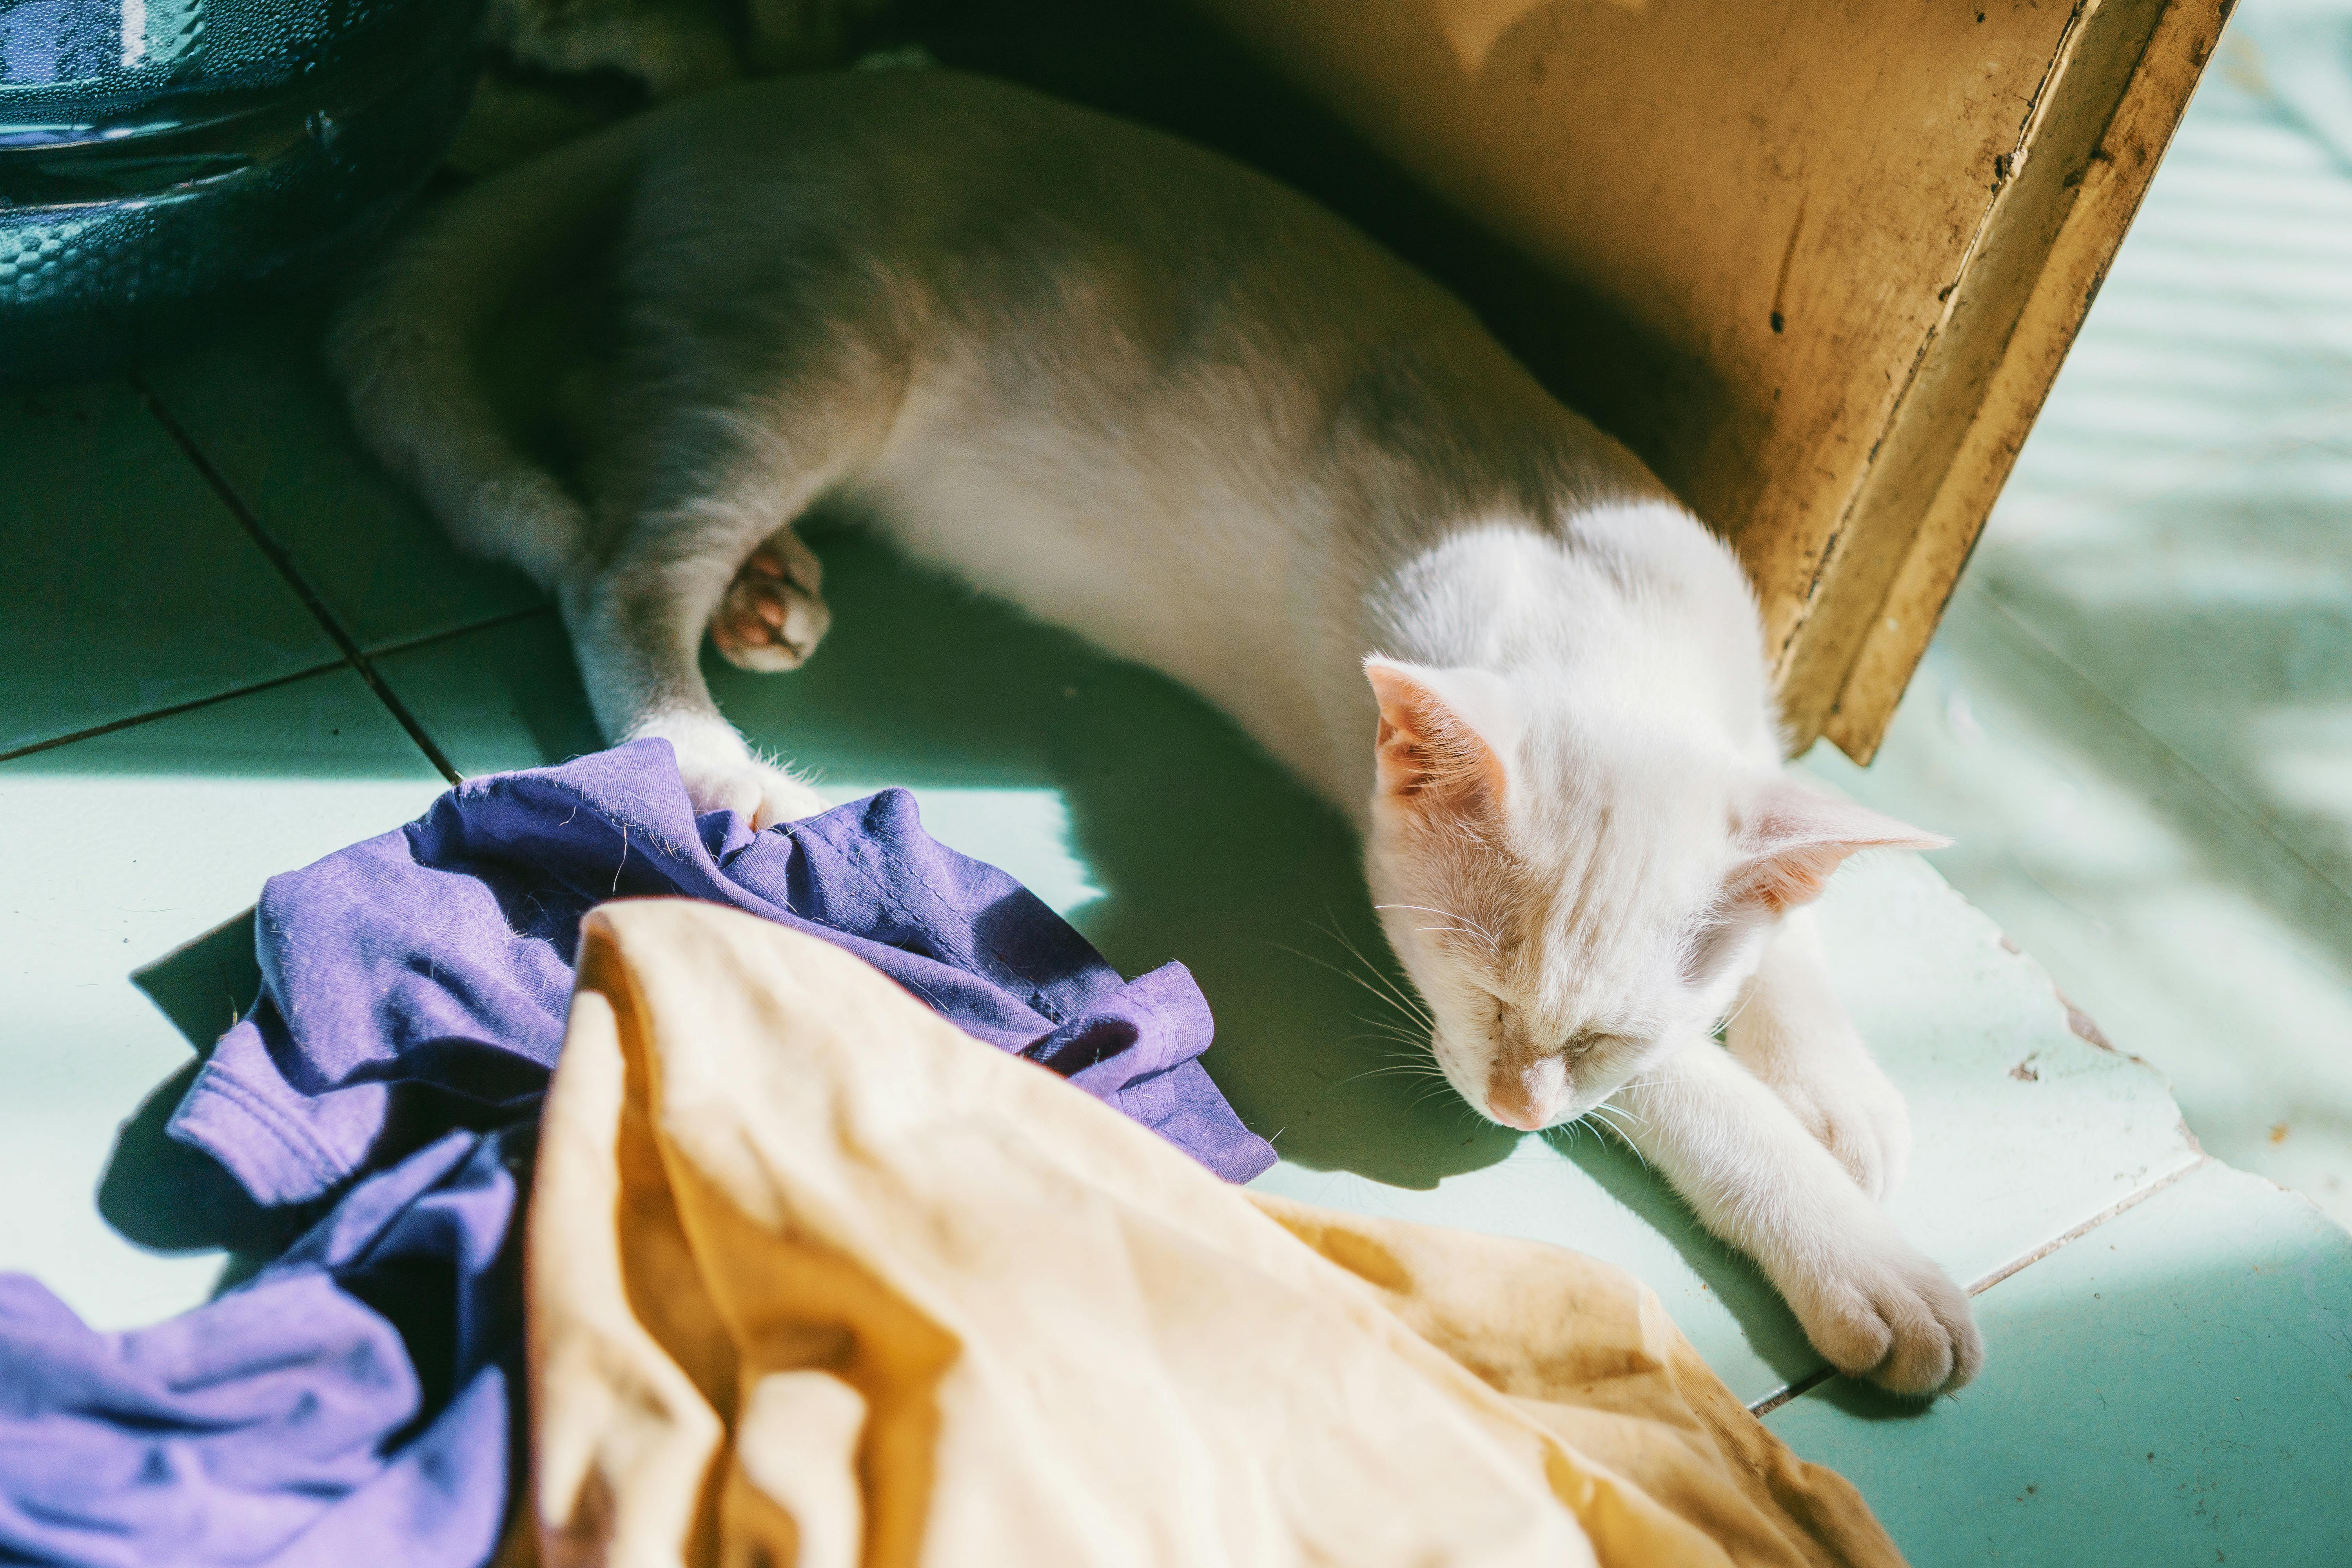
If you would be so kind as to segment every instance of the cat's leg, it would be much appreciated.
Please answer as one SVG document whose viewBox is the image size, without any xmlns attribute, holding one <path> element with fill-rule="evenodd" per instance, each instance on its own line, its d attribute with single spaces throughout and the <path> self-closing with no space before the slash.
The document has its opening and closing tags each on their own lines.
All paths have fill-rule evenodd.
<svg viewBox="0 0 2352 1568">
<path fill-rule="evenodd" d="M 761 827 L 824 811 L 829 803 L 788 770 L 756 755 L 720 713 L 701 674 L 698 657 L 707 629 L 733 661 L 755 669 L 789 669 L 807 656 L 830 618 L 817 591 L 816 559 L 792 532 L 791 521 L 837 481 L 865 450 L 864 430 L 838 403 L 813 396 L 793 404 L 772 398 L 757 421 L 712 414 L 709 401 L 680 397 L 662 416 L 619 421 L 635 438 L 610 470 L 604 547 L 564 589 L 561 602 L 599 726 L 612 742 L 657 737 L 671 742 L 688 794 L 699 810 L 733 809 Z"/>
<path fill-rule="evenodd" d="M 829 803 L 788 769 L 755 754 L 714 703 L 698 661 L 706 630 L 730 662 L 757 670 L 792 669 L 807 658 L 829 624 L 816 558 L 792 531 L 795 519 L 867 462 L 888 429 L 906 379 L 853 333 L 790 326 L 832 321 L 819 300 L 805 311 L 778 310 L 779 337 L 744 343 L 703 336 L 690 310 L 659 300 L 643 305 L 604 422 L 604 453 L 597 472 L 599 545 L 576 582 L 566 583 L 562 603 L 597 720 L 611 742 L 662 737 L 672 743 L 688 792 L 700 810 L 734 809 L 761 827 L 824 811 Z"/>
<path fill-rule="evenodd" d="M 1910 1151 L 1910 1123 L 1903 1097 L 1872 1057 L 1835 994 L 1811 910 L 1800 908 L 1784 917 L 1727 1025 L 1726 1038 L 1732 1054 L 1776 1093 L 1873 1199 L 1884 1200 L 1900 1184 Z"/>
<path fill-rule="evenodd" d="M 698 810 L 732 809 L 761 828 L 821 812 L 829 804 L 803 781 L 756 754 L 719 712 L 700 673 L 698 658 L 701 638 L 731 583 L 742 553 L 723 531 L 709 532 L 656 528 L 650 542 L 635 542 L 602 570 L 565 585 L 562 605 L 583 677 L 602 731 L 614 742 L 661 738 L 672 745 L 686 790 Z"/>
<path fill-rule="evenodd" d="M 1817 1351 L 1840 1370 L 1906 1394 L 1928 1394 L 1969 1382 L 1981 1363 L 1981 1344 L 1966 1297 L 1936 1264 L 1915 1248 L 1774 1093 L 1713 1042 L 1702 1039 L 1620 1092 L 1615 1100 L 1630 1113 L 1623 1135 L 1669 1181 L 1711 1233 L 1755 1258 L 1790 1304 Z"/>
</svg>

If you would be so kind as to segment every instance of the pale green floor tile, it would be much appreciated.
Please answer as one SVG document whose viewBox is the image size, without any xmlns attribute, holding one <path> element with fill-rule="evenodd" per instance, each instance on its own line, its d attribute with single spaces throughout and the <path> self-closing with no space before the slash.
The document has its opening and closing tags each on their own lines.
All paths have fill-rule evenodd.
<svg viewBox="0 0 2352 1568">
<path fill-rule="evenodd" d="M 192 464 L 123 383 L 101 382 L 0 395 L 0 753 L 334 662 L 337 649 Z"/>
<path fill-rule="evenodd" d="M 319 355 L 323 319 L 306 310 L 289 320 L 259 323 L 189 355 L 145 368 L 142 380 L 293 562 L 362 651 L 369 652 L 468 626 L 541 605 L 545 596 L 517 572 L 457 552 L 428 511 L 361 449 Z"/>
<path fill-rule="evenodd" d="M 2237 13 L 2229 37 L 2242 58 L 2235 68 L 2264 85 L 2346 173 L 2352 173 L 2352 91 L 2347 91 L 2346 78 L 2352 73 L 2352 42 L 2347 39 L 2344 0 L 2261 0 L 2260 4 Z"/>
<path fill-rule="evenodd" d="M 2147 750 L 2023 647 L 1979 595 L 1962 593 L 1873 768 L 1864 773 L 1819 747 L 1808 764 L 1867 803 L 1956 837 L 1957 846 L 1929 857 L 1938 871 L 2054 974 L 2069 996 L 2121 1047 L 2147 1058 L 2167 1075 L 2190 1128 L 2210 1153 L 2305 1192 L 2343 1223 L 2352 1223 L 2352 975 L 2328 937 L 2341 917 L 2310 900 L 2297 909 L 2290 859 L 2263 864 L 2258 830 L 2217 794 Z"/>
<path fill-rule="evenodd" d="M 2277 834 L 2300 846 L 2318 874 L 2352 890 L 2352 838 L 2339 796 L 2352 778 L 2352 750 L 2331 722 L 2352 712 L 2352 439 L 2222 458 L 2154 496 L 2082 503 L 2026 538 L 2009 531 L 1984 551 L 1976 583 L 2134 720 Z M 2274 773 L 2270 744 L 2293 743 L 2303 775 Z M 2295 790 L 2295 778 L 2324 768 L 2336 791 Z"/>
<path fill-rule="evenodd" d="M 249 909 L 267 878 L 408 820 L 444 786 L 415 745 L 355 674 L 341 668 L 0 763 L 0 1269 L 30 1271 L 92 1322 L 114 1329 L 151 1321 L 204 1300 L 223 1266 L 203 1205 L 226 1178 L 206 1184 L 201 1157 L 170 1158 L 160 1127 L 196 1057 L 254 997 Z M 121 1123 L 136 1116 L 106 1207 L 98 1201 Z"/>
<path fill-rule="evenodd" d="M 1129 973 L 1179 957 L 1199 976 L 1220 1022 L 1208 1066 L 1250 1125 L 1273 1137 L 1285 1161 L 1268 1185 L 1339 1206 L 1557 1241 L 1628 1265 L 1660 1292 L 1696 1344 L 1744 1398 L 1759 1399 L 1820 1367 L 1784 1310 L 1748 1265 L 1696 1231 L 1679 1203 L 1629 1156 L 1593 1135 L 1526 1140 L 1478 1121 L 1442 1084 L 1390 1069 L 1409 1051 L 1394 1008 L 1336 968 L 1391 978 L 1342 944 L 1381 954 L 1349 832 L 1221 719 L 1168 682 L 902 565 L 863 540 L 823 538 L 835 630 L 805 670 L 770 678 L 709 665 L 722 705 L 756 741 L 815 767 L 836 799 L 896 783 L 915 788 L 940 837 L 1034 883 Z M 1920 866 L 1897 860 L 1853 867 L 1824 909 L 1850 1005 L 1912 1098 L 1919 1130 L 1914 1175 L 1896 1210 L 1913 1234 L 1964 1282 L 1990 1276 L 2194 1159 L 2155 1076 L 2075 1037 L 2044 976 Z M 469 773 L 554 762 L 596 744 L 560 626 L 544 616 L 409 648 L 380 661 L 379 671 L 459 770 Z"/>
<path fill-rule="evenodd" d="M 2341 1568 L 2352 1556 L 2352 1242 L 2305 1201 L 2246 1174 L 2210 1163 L 1980 1295 L 1976 1305 L 1988 1343 L 1988 1366 L 1974 1384 L 1920 1411 L 1901 1407 L 1841 1379 L 1769 1415 L 1768 1425 L 1806 1458 L 1838 1469 L 1855 1484 L 1916 1568 L 1985 1563 L 2147 1568 L 2233 1563 L 2266 1568 Z"/>
<path fill-rule="evenodd" d="M 377 675 L 432 738 L 454 768 L 464 777 L 552 764 L 603 747 L 574 668 L 567 637 L 551 609 L 399 650 L 377 660 Z"/>
<path fill-rule="evenodd" d="M 2352 1226 L 2352 166 L 2272 91 L 2260 47 L 2265 19 L 2315 15 L 2318 7 L 2250 0 L 2184 124 L 2035 428 L 1959 594 L 1874 765 L 1865 773 L 1817 747 L 1812 765 L 1869 803 L 1957 837 L 1937 868 L 2038 957 L 2121 1047 L 2146 1056 L 2170 1077 L 2190 1128 L 2216 1155 L 2296 1187 Z M 2336 5 L 2331 29 L 2343 82 L 2352 82 L 2352 7 Z"/>
</svg>

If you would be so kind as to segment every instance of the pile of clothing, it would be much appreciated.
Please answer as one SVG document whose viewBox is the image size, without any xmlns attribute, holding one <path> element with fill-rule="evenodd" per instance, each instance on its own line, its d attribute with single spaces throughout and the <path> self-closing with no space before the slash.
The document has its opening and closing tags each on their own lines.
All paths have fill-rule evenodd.
<svg viewBox="0 0 2352 1568">
<path fill-rule="evenodd" d="M 266 1205 L 320 1211 L 302 1239 L 246 1283 L 175 1321 L 126 1334 L 94 1333 L 31 1279 L 0 1277 L 0 1560 L 84 1564 L 507 1563 L 1893 1563 L 1899 1559 L 1850 1486 L 1787 1452 L 1716 1380 L 1636 1280 L 1556 1248 L 1323 1212 L 1241 1189 L 1274 1160 L 1202 1069 L 1210 1015 L 1179 964 L 1127 982 L 1012 878 L 929 839 L 906 793 L 890 791 L 766 833 L 690 808 L 664 742 L 460 785 L 415 824 L 271 881 L 256 915 L 263 996 L 208 1059 L 171 1125 Z"/>
</svg>

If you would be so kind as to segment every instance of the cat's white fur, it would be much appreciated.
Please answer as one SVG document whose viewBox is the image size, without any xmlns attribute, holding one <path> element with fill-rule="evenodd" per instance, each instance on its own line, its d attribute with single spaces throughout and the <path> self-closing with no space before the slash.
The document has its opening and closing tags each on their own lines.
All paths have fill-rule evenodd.
<svg viewBox="0 0 2352 1568">
<path fill-rule="evenodd" d="M 1907 1152 L 1905 1110 L 1839 1007 L 1804 907 L 1847 853 L 1937 841 L 1784 777 L 1753 599 L 1734 558 L 1624 450 L 1555 403 L 1454 300 L 1303 198 L 1196 148 L 999 85 L 928 71 L 792 79 L 689 100 L 468 191 L 425 226 L 340 321 L 331 346 L 362 431 L 423 490 L 461 544 L 519 563 L 558 593 L 598 718 L 611 738 L 667 737 L 698 802 L 775 822 L 823 805 L 803 783 L 754 755 L 715 709 L 696 666 L 706 629 L 737 663 L 782 669 L 804 658 L 825 626 L 816 563 L 790 526 L 820 496 L 854 496 L 898 548 L 1192 686 L 1357 821 L 1389 938 L 1435 1018 L 1432 1048 L 1465 1100 L 1507 1126 L 1553 1126 L 1613 1100 L 1629 1138 L 1716 1233 L 1758 1258 L 1833 1364 L 1912 1393 L 1965 1382 L 1981 1353 L 1965 1296 L 1878 1209 Z M 503 435 L 470 365 L 485 327 L 574 257 L 614 245 L 625 346 L 602 386 L 583 502 Z"/>
</svg>

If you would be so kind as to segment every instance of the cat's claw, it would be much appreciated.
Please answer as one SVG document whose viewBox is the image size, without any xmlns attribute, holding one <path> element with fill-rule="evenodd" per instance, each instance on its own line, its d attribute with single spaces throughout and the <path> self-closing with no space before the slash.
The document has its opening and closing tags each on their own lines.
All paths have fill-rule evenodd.
<svg viewBox="0 0 2352 1568">
<path fill-rule="evenodd" d="M 1843 1373 L 1869 1380 L 1896 1394 L 1923 1397 L 1957 1389 L 1974 1378 L 1983 1361 L 1982 1342 L 1966 1295 L 1938 1267 L 1889 1229 L 1884 1235 L 1854 1239 L 1834 1258 L 1783 1288 L 1812 1345 Z"/>
<path fill-rule="evenodd" d="M 830 610 L 819 594 L 823 569 L 816 556 L 788 530 L 760 544 L 737 572 L 709 624 L 710 637 L 720 654 L 737 667 L 759 672 L 775 672 L 795 668 L 810 656 L 830 625 Z"/>
</svg>

